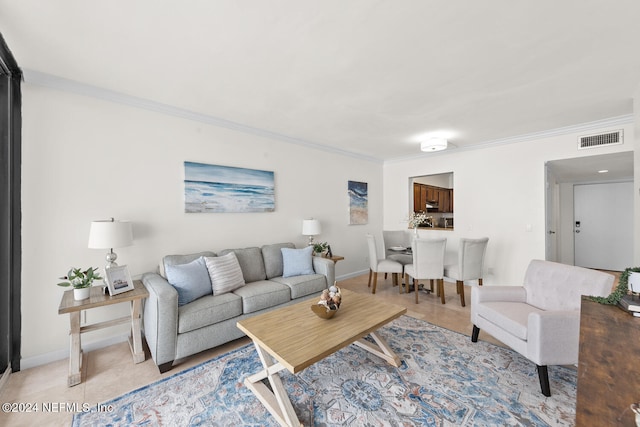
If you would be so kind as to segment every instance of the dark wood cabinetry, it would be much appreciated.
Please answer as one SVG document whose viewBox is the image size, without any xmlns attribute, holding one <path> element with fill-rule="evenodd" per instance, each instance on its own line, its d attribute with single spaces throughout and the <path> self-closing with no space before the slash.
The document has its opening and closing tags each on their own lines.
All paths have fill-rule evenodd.
<svg viewBox="0 0 640 427">
<path fill-rule="evenodd" d="M 448 213 L 453 212 L 453 189 L 443 188 L 424 184 L 414 183 L 414 212 L 423 212 L 426 210 L 429 212 L 433 212 Z M 427 210 L 426 205 L 429 204 L 436 207 Z"/>
<path fill-rule="evenodd" d="M 640 351 L 640 318 L 634 317 L 615 306 L 600 304 L 583 298 L 581 306 L 576 412 L 575 427 L 590 426 L 635 426 L 634 414 L 629 408 L 631 404 L 639 401 L 638 385 L 640 384 L 640 372 L 637 368 Z"/>
</svg>

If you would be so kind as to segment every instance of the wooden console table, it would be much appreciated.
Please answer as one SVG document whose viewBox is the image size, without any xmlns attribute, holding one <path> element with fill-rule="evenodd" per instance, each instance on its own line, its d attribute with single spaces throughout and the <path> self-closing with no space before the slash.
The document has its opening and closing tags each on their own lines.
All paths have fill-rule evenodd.
<svg viewBox="0 0 640 427">
<path fill-rule="evenodd" d="M 634 317 L 615 306 L 600 304 L 583 298 L 581 305 L 580 334 L 576 413 L 576 426 L 635 426 L 635 415 L 629 408 L 631 404 L 640 401 L 640 318 Z"/>
<path fill-rule="evenodd" d="M 134 363 L 144 362 L 145 356 L 142 344 L 141 324 L 142 314 L 142 300 L 150 295 L 140 280 L 134 280 L 134 289 L 114 296 L 104 295 L 102 286 L 92 286 L 90 297 L 84 300 L 74 301 L 73 289 L 64 292 L 58 311 L 59 314 L 70 313 L 70 349 L 68 387 L 81 383 L 82 357 L 81 340 L 80 335 L 82 333 L 126 323 L 131 323 L 131 334 L 129 338 L 129 343 Z M 130 301 L 131 309 L 131 315 L 116 319 L 83 326 L 80 326 L 80 314 L 82 310 L 111 305 Z"/>
</svg>

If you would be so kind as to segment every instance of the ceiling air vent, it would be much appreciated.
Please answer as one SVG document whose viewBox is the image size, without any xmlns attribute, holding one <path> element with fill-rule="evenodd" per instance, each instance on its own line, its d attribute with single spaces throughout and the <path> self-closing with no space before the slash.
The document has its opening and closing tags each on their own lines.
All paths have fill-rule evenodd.
<svg viewBox="0 0 640 427">
<path fill-rule="evenodd" d="M 607 145 L 618 145 L 623 143 L 623 130 L 618 130 L 616 131 L 599 134 L 583 136 L 579 137 L 578 142 L 578 149 L 587 149 L 594 148 Z"/>
</svg>

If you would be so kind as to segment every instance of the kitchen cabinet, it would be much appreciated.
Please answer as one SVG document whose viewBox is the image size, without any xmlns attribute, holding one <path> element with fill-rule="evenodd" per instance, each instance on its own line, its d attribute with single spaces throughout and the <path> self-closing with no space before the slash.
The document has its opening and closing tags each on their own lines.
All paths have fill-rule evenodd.
<svg viewBox="0 0 640 427">
<path fill-rule="evenodd" d="M 432 209 L 428 209 L 428 212 L 451 213 L 453 212 L 453 189 L 443 188 L 424 184 L 414 183 L 414 212 L 425 212 L 427 203 L 438 207 Z"/>
</svg>

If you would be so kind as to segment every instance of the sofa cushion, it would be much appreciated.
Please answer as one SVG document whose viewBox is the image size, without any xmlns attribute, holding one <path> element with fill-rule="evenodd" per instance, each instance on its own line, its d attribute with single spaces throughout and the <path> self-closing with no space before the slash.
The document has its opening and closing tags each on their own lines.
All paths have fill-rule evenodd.
<svg viewBox="0 0 640 427">
<path fill-rule="evenodd" d="M 220 295 L 234 290 L 245 285 L 241 269 L 235 254 L 232 252 L 225 255 L 217 257 L 204 257 L 206 265 L 209 274 L 214 295 Z"/>
<path fill-rule="evenodd" d="M 313 246 L 308 246 L 302 249 L 280 248 L 283 256 L 283 277 L 289 277 L 303 275 L 314 274 L 312 258 L 313 254 Z"/>
<path fill-rule="evenodd" d="M 288 302 L 290 299 L 290 290 L 288 286 L 272 281 L 264 280 L 250 283 L 232 292 L 242 298 L 243 313 L 247 314 Z"/>
<path fill-rule="evenodd" d="M 519 302 L 485 302 L 477 304 L 476 308 L 478 316 L 482 317 L 491 322 L 499 326 L 506 331 L 520 339 L 527 341 L 528 318 L 530 313 L 535 312 L 544 312 L 544 310 L 539 309 L 528 304 Z"/>
<path fill-rule="evenodd" d="M 222 251 L 218 254 L 219 256 L 227 254 L 231 252 L 235 253 L 241 268 L 245 282 L 248 283 L 260 280 L 266 280 L 266 275 L 265 268 L 261 250 L 257 247 L 248 247 L 250 248 L 234 249 L 227 249 Z"/>
<path fill-rule="evenodd" d="M 291 295 L 291 299 L 295 299 L 316 293 L 320 296 L 320 293 L 327 288 L 326 276 L 319 274 L 314 274 L 312 275 L 305 275 L 289 277 L 276 277 L 270 280 L 286 285 L 290 288 Z"/>
<path fill-rule="evenodd" d="M 178 333 L 184 333 L 217 323 L 229 319 L 236 317 L 242 314 L 242 302 L 241 298 L 233 293 L 228 293 L 215 296 L 213 295 L 205 296 L 201 298 L 183 306 L 178 308 Z"/>
<path fill-rule="evenodd" d="M 266 274 L 266 278 L 269 279 L 276 277 L 282 276 L 283 272 L 283 256 L 281 250 L 283 248 L 288 248 L 295 249 L 295 245 L 292 243 L 277 243 L 279 244 L 266 245 L 261 248 Z"/>
<path fill-rule="evenodd" d="M 212 286 L 204 257 L 200 257 L 189 263 L 185 264 L 169 264 L 166 268 L 167 281 L 178 291 L 178 306 L 184 305 L 206 295 L 212 294 Z"/>
<path fill-rule="evenodd" d="M 168 255 L 163 257 L 159 266 L 159 273 L 162 277 L 166 278 L 166 267 L 169 265 L 175 265 L 186 264 L 191 262 L 202 256 L 207 257 L 213 257 L 217 255 L 213 252 L 209 251 L 204 251 L 196 253 L 183 255 Z"/>
</svg>

